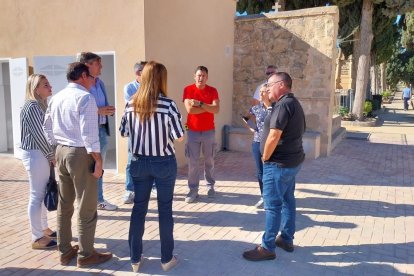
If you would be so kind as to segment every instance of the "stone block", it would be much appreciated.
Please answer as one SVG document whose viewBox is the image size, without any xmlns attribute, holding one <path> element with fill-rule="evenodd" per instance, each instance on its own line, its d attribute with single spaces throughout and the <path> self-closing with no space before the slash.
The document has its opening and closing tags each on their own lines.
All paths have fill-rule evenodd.
<svg viewBox="0 0 414 276">
<path fill-rule="evenodd" d="M 235 83 L 244 81 L 250 89 L 252 94 L 258 84 L 266 78 L 263 73 L 266 65 L 273 64 L 277 66 L 279 71 L 289 72 L 293 79 L 293 91 L 300 100 L 306 114 L 307 126 L 311 129 L 320 133 L 320 154 L 329 153 L 330 149 L 333 130 L 331 130 L 332 119 L 331 93 L 334 89 L 334 73 L 333 66 L 337 51 L 335 47 L 339 16 L 338 9 L 334 7 L 322 7 L 295 11 L 281 12 L 243 19 L 236 19 L 235 28 L 235 46 L 234 67 L 250 68 L 250 73 L 244 70 L 234 75 Z M 238 90 L 233 103 L 233 115 L 237 117 L 240 112 L 245 112 L 249 107 L 249 102 L 242 102 L 243 97 L 247 92 Z M 238 118 L 233 118 L 233 122 L 239 123 Z M 240 132 L 237 137 L 236 141 L 240 141 Z M 245 25 L 251 25 L 250 29 Z M 249 40 L 245 36 L 249 34 Z"/>
<path fill-rule="evenodd" d="M 229 133 L 229 150 L 234 151 L 247 152 L 251 152 L 251 145 L 253 138 L 253 133 L 247 129 L 243 127 L 231 127 Z"/>
<path fill-rule="evenodd" d="M 307 51 L 309 48 L 311 46 L 304 41 L 299 39 L 293 39 L 292 43 L 291 44 L 292 50 L 303 51 Z"/>
</svg>

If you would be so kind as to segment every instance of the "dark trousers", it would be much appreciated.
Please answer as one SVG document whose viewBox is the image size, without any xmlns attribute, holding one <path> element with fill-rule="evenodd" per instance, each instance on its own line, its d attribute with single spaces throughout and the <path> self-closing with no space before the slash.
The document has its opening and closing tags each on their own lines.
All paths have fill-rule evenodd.
<svg viewBox="0 0 414 276">
<path fill-rule="evenodd" d="M 252 154 L 255 161 L 256 167 L 256 174 L 259 185 L 261 196 L 263 193 L 263 184 L 262 180 L 263 176 L 263 163 L 261 159 L 262 157 L 260 150 L 260 142 L 253 142 L 252 145 Z"/>
<path fill-rule="evenodd" d="M 410 99 L 409 97 L 405 97 L 403 98 L 404 102 L 404 110 L 408 110 L 409 106 L 409 103 L 408 103 Z"/>
<path fill-rule="evenodd" d="M 161 243 L 161 263 L 167 263 L 172 259 L 174 246 L 173 231 L 173 224 L 172 207 L 173 195 L 177 173 L 177 164 L 175 156 L 159 156 L 155 157 L 147 156 L 133 156 L 130 165 L 130 173 L 133 180 L 135 196 L 130 222 L 129 239 L 130 254 L 131 258 L 131 263 L 135 263 L 139 262 L 142 252 L 142 239 L 145 229 L 145 219 L 148 209 L 148 204 L 150 197 L 152 187 L 154 182 L 157 189 L 157 195 L 159 222 L 159 231 Z"/>
</svg>

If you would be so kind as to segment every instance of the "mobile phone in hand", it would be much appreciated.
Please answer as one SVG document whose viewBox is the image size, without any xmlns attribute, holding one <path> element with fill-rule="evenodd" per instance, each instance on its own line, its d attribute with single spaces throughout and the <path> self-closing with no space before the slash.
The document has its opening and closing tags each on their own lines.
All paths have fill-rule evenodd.
<svg viewBox="0 0 414 276">
<path fill-rule="evenodd" d="M 91 166 L 90 168 L 90 172 L 93 174 L 95 171 L 95 161 L 94 161 Z M 102 168 L 102 176 L 104 174 L 104 170 Z"/>
<path fill-rule="evenodd" d="M 250 120 L 248 117 L 241 115 L 242 119 L 248 126 L 253 132 L 258 131 L 256 124 L 255 125 L 254 121 Z"/>
<path fill-rule="evenodd" d="M 247 124 L 248 124 L 249 118 L 245 116 L 241 115 L 243 121 Z"/>
</svg>

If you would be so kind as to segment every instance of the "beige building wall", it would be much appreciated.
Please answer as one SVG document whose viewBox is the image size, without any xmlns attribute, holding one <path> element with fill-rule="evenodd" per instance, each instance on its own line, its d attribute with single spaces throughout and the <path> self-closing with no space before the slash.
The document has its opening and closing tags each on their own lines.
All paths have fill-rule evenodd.
<svg viewBox="0 0 414 276">
<path fill-rule="evenodd" d="M 124 107 L 123 86 L 134 79 L 132 67 L 137 60 L 154 60 L 164 63 L 168 70 L 168 82 L 169 94 L 178 104 L 181 112 L 186 120 L 185 110 L 181 100 L 184 86 L 193 82 L 193 72 L 195 67 L 202 64 L 209 68 L 209 84 L 219 89 L 221 104 L 221 111 L 216 117 L 216 138 L 221 148 L 221 130 L 224 124 L 231 124 L 232 95 L 234 20 L 236 0 L 176 0 L 172 1 L 158 0 L 91 0 L 87 1 L 47 0 L 1 0 L 0 19 L 0 57 L 28 57 L 29 65 L 33 66 L 33 56 L 73 56 L 82 51 L 105 52 L 110 51 L 115 53 L 115 84 L 117 108 L 116 129 L 111 131 L 119 135 L 117 130 Z M 127 140 L 118 136 L 118 168 L 120 173 L 124 173 L 127 156 Z M 184 143 L 177 145 L 177 158 L 180 166 L 185 165 L 184 150 Z"/>
<path fill-rule="evenodd" d="M 158 0 L 145 0 L 145 56 L 147 60 L 155 60 L 164 64 L 168 71 L 168 92 L 170 97 L 176 101 L 183 116 L 183 125 L 186 121 L 186 112 L 182 100 L 183 88 L 194 82 L 194 69 L 199 65 L 205 65 L 209 70 L 208 84 L 218 89 L 220 101 L 220 113 L 215 115 L 216 131 L 216 138 L 219 148 L 221 148 L 221 137 L 222 127 L 226 124 L 231 124 L 233 83 L 233 55 L 234 33 L 234 17 L 236 9 L 236 1 L 232 0 L 176 0 L 172 1 Z M 177 157 L 180 166 L 185 164 L 184 149 L 184 143 L 176 143 Z"/>
<path fill-rule="evenodd" d="M 56 56 L 73 55 L 82 51 L 116 51 L 117 88 L 121 89 L 122 85 L 133 77 L 131 62 L 138 58 L 142 58 L 144 53 L 144 19 L 143 10 L 144 0 L 121 0 L 117 1 L 107 0 L 74 1 L 58 0 L 54 1 L 42 0 L 2 0 L 0 15 L 0 56 L 15 57 L 28 57 L 31 64 L 33 56 L 58 55 Z"/>
<path fill-rule="evenodd" d="M 124 107 L 123 86 L 134 79 L 133 66 L 136 60 L 144 59 L 145 55 L 144 20 L 144 0 L 122 0 L 116 1 L 106 0 L 73 1 L 59 0 L 55 1 L 41 0 L 2 0 L 0 15 L 0 57 L 28 57 L 29 65 L 33 65 L 33 56 L 72 56 L 83 51 L 91 51 L 96 52 L 113 51 L 115 55 L 115 82 L 117 117 L 116 123 L 118 126 Z M 123 173 L 126 161 L 126 139 L 118 139 L 118 167 Z M 117 135 L 117 129 L 112 129 L 113 135 Z"/>
</svg>

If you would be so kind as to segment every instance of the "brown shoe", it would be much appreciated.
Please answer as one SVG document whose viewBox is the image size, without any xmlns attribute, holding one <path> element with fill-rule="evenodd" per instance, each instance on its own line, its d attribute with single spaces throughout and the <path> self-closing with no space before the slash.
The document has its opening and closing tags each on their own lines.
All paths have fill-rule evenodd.
<svg viewBox="0 0 414 276">
<path fill-rule="evenodd" d="M 294 250 L 293 242 L 292 244 L 291 244 L 287 242 L 279 235 L 278 235 L 275 241 L 276 246 L 279 247 L 288 252 L 293 252 Z"/>
<path fill-rule="evenodd" d="M 54 249 L 57 247 L 57 243 L 56 241 L 44 236 L 44 237 L 38 239 L 32 243 L 32 249 L 41 249 L 39 250 L 48 249 Z"/>
<path fill-rule="evenodd" d="M 79 247 L 78 245 L 74 245 L 69 251 L 64 254 L 60 256 L 60 261 L 61 265 L 68 265 L 72 259 L 76 256 L 79 249 Z"/>
<path fill-rule="evenodd" d="M 103 263 L 111 259 L 112 257 L 112 253 L 108 252 L 100 253 L 94 250 L 92 254 L 90 256 L 82 258 L 78 258 L 77 263 L 77 267 L 81 268 L 82 267 L 86 267 L 86 266 L 98 264 Z"/>
<path fill-rule="evenodd" d="M 272 260 L 276 258 L 276 254 L 258 245 L 255 249 L 247 251 L 244 252 L 243 255 L 244 258 L 250 261 L 255 261 Z"/>
</svg>

